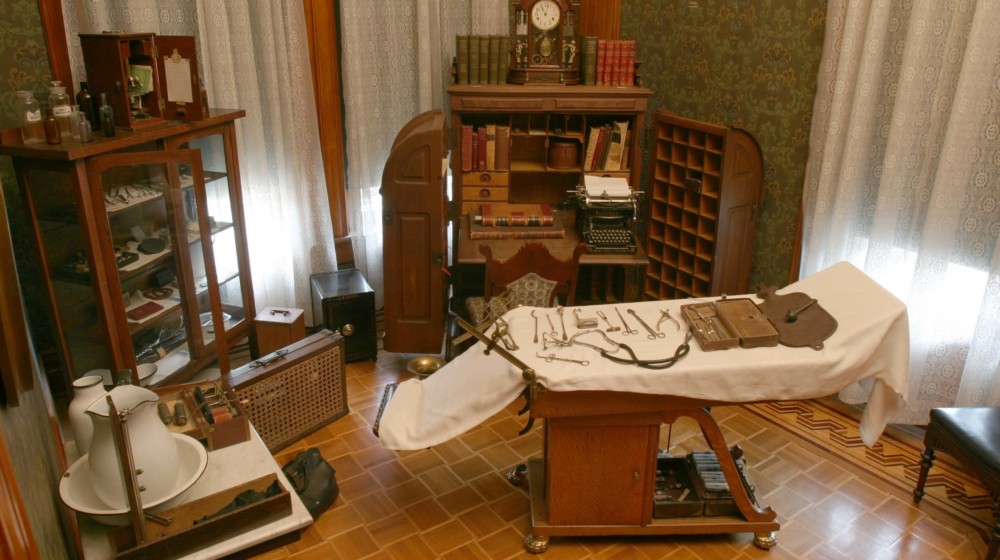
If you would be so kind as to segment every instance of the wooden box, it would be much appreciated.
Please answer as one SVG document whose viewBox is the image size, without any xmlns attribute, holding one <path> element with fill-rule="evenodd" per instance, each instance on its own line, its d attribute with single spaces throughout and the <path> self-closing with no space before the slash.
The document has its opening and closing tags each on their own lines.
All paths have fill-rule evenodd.
<svg viewBox="0 0 1000 560">
<path fill-rule="evenodd" d="M 779 334 L 768 318 L 751 299 L 737 298 L 691 304 L 681 306 L 681 314 L 690 327 L 701 348 L 706 351 L 725 349 L 740 346 L 747 348 L 774 346 L 778 344 Z"/>
<path fill-rule="evenodd" d="M 158 517 L 174 519 L 169 525 L 161 525 L 147 518 L 145 522 L 146 542 L 138 545 L 133 527 L 129 525 L 112 529 L 108 535 L 115 560 L 125 560 L 153 558 L 173 558 L 191 552 L 209 542 L 236 534 L 273 519 L 289 515 L 291 511 L 291 494 L 277 479 L 274 473 L 159 513 Z M 281 493 L 238 508 L 195 525 L 195 521 L 218 512 L 236 499 L 238 495 L 249 490 L 263 492 L 277 481 Z"/>
<path fill-rule="evenodd" d="M 264 356 L 305 338 L 304 310 L 300 309 L 272 307 L 267 307 L 256 316 L 254 325 L 256 334 L 258 356 Z"/>
<path fill-rule="evenodd" d="M 344 355 L 344 337 L 327 329 L 317 333 L 229 373 L 225 378 L 262 439 L 272 453 L 283 448 L 348 413 Z"/>
<path fill-rule="evenodd" d="M 345 339 L 345 361 L 350 362 L 361 360 L 374 360 L 377 356 L 377 348 L 374 293 L 361 272 L 355 269 L 316 274 L 311 277 L 313 316 L 315 321 L 322 319 L 322 325 L 327 329 L 340 333 Z"/>
<path fill-rule="evenodd" d="M 175 416 L 168 426 L 169 431 L 181 433 L 195 438 L 204 443 L 209 451 L 223 448 L 249 440 L 250 436 L 248 417 L 238 401 L 235 393 L 220 381 L 213 382 L 198 382 L 155 389 L 160 396 L 159 404 L 165 404 L 170 414 L 174 415 L 176 403 L 185 403 L 187 421 L 179 425 Z M 206 401 L 207 409 L 204 409 L 195 396 L 195 388 L 200 389 Z M 213 414 L 211 410 L 224 410 L 226 414 Z M 212 421 L 207 419 L 212 415 Z"/>
</svg>

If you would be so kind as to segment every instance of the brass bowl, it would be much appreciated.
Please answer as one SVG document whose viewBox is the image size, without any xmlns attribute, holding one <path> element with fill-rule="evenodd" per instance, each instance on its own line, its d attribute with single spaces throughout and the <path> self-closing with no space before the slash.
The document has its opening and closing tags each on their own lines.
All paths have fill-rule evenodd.
<svg viewBox="0 0 1000 560">
<path fill-rule="evenodd" d="M 425 377 L 432 374 L 445 365 L 446 361 L 442 358 L 437 356 L 421 356 L 411 359 L 407 364 L 407 371 L 419 377 Z"/>
</svg>

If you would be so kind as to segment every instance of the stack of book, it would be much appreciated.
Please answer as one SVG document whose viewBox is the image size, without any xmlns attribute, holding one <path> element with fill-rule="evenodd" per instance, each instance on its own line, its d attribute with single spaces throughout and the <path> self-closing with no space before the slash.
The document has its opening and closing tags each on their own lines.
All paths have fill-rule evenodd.
<svg viewBox="0 0 1000 560">
<path fill-rule="evenodd" d="M 457 69 L 456 84 L 506 84 L 509 65 L 509 37 L 498 35 L 457 35 L 456 40 L 456 63 Z"/>
<path fill-rule="evenodd" d="M 584 161 L 584 172 L 597 171 L 612 171 L 628 169 L 629 121 L 618 121 L 600 126 L 591 126 L 589 130 Z"/>
<path fill-rule="evenodd" d="M 636 57 L 636 42 L 632 40 L 600 40 L 596 37 L 583 37 L 584 48 L 582 62 L 584 85 L 627 87 L 634 85 L 635 81 Z"/>
<path fill-rule="evenodd" d="M 560 219 L 548 204 L 523 204 L 496 203 L 482 205 L 479 214 L 470 216 L 470 239 L 531 239 L 564 238 L 565 232 Z"/>
<path fill-rule="evenodd" d="M 509 152 L 510 148 L 510 127 L 506 125 L 487 124 L 478 126 L 468 125 L 461 125 L 461 143 L 462 171 L 504 171 L 509 170 L 510 164 Z"/>
</svg>

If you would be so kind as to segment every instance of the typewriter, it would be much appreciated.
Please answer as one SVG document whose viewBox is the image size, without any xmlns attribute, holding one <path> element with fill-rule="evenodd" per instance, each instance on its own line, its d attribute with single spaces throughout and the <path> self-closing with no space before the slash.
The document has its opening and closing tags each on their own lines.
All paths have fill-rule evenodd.
<svg viewBox="0 0 1000 560">
<path fill-rule="evenodd" d="M 632 191 L 625 179 L 601 177 L 584 176 L 585 183 L 573 191 L 576 202 L 576 226 L 590 253 L 636 253 L 636 246 L 634 231 L 638 194 Z"/>
</svg>

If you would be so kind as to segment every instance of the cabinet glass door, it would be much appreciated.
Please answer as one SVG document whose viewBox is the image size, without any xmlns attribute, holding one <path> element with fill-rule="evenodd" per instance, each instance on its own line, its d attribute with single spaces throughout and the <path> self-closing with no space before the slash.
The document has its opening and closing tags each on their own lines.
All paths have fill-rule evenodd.
<svg viewBox="0 0 1000 560">
<path fill-rule="evenodd" d="M 204 288 L 214 282 L 214 271 L 205 263 L 212 258 L 202 250 L 202 241 L 211 234 L 200 229 L 208 226 L 208 216 L 200 210 L 198 200 L 204 200 L 204 177 L 198 152 L 187 150 L 112 154 L 95 157 L 88 161 L 88 173 L 92 185 L 99 185 L 100 189 L 93 189 L 96 207 L 103 205 L 104 220 L 98 220 L 97 232 L 101 249 L 113 248 L 113 254 L 98 255 L 108 263 L 107 296 L 111 309 L 122 307 L 121 312 L 112 315 L 126 318 L 112 325 L 111 340 L 118 342 L 112 350 L 121 366 L 131 368 L 133 364 L 155 364 L 155 372 L 148 382 L 155 383 L 185 369 L 215 343 L 212 306 L 202 304 Z"/>
<path fill-rule="evenodd" d="M 251 310 L 246 308 L 247 295 L 250 291 L 249 277 L 241 272 L 246 269 L 246 253 L 243 244 L 241 202 L 238 195 L 238 171 L 235 159 L 235 148 L 230 128 L 217 128 L 199 132 L 189 136 L 183 135 L 168 139 L 166 149 L 191 149 L 200 152 L 205 178 L 205 185 L 203 202 L 211 233 L 204 240 L 192 244 L 192 255 L 207 260 L 216 274 L 215 280 L 208 278 L 202 269 L 195 271 L 195 279 L 198 289 L 200 310 L 203 328 L 214 333 L 226 333 L 231 344 L 248 335 Z M 210 300 L 204 296 L 210 284 L 216 287 L 210 292 L 217 292 L 221 303 L 220 323 L 212 323 Z M 182 180 L 186 180 L 187 169 L 182 168 Z M 203 255 L 209 247 L 210 257 Z M 193 199 L 184 203 L 193 204 Z"/>
</svg>

